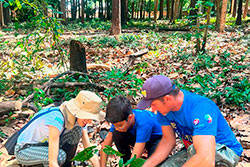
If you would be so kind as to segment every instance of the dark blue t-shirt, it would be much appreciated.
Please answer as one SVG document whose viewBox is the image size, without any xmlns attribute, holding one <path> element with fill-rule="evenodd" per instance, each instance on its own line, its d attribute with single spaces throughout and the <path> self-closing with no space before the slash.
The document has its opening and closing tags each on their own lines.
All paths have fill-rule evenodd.
<svg viewBox="0 0 250 167">
<path fill-rule="evenodd" d="M 234 134 L 224 118 L 216 104 L 211 100 L 205 97 L 183 90 L 182 91 L 184 94 L 184 100 L 180 110 L 178 111 L 171 111 L 165 116 L 158 112 L 157 117 L 160 124 L 164 126 L 171 125 L 175 131 L 182 140 L 186 148 L 193 143 L 192 136 L 199 135 L 211 135 L 215 136 L 216 143 L 224 144 L 231 149 L 238 155 L 240 156 L 243 150 L 242 146 L 236 139 Z"/>
<path fill-rule="evenodd" d="M 128 132 L 132 134 L 136 139 L 136 143 L 145 143 L 151 140 L 161 138 L 162 134 L 162 132 L 161 125 L 158 123 L 156 114 L 155 114 L 152 112 L 145 110 L 144 110 L 135 109 L 131 111 L 134 113 L 135 117 L 135 123 L 133 127 L 128 129 Z M 110 131 L 111 132 L 113 132 L 115 128 L 114 125 L 112 125 Z"/>
</svg>

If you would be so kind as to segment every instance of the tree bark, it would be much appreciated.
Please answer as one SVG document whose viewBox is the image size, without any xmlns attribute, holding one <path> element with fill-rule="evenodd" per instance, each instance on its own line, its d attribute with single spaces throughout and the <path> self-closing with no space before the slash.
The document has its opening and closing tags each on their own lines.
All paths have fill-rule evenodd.
<svg viewBox="0 0 250 167">
<path fill-rule="evenodd" d="M 149 0 L 148 3 L 148 17 L 150 20 L 151 16 L 151 0 Z"/>
<path fill-rule="evenodd" d="M 11 22 L 10 9 L 9 7 L 4 8 L 3 6 L 4 23 L 6 25 L 7 25 Z"/>
<path fill-rule="evenodd" d="M 82 12 L 81 13 L 81 23 L 85 24 L 84 23 L 84 0 L 82 0 L 81 3 Z"/>
<path fill-rule="evenodd" d="M 197 37 L 196 53 L 196 55 L 199 53 L 200 49 L 200 39 L 201 38 Z M 196 25 L 197 29 L 197 34 L 201 33 L 200 32 L 200 19 L 198 16 L 197 21 L 197 27 Z M 201 14 L 201 5 L 199 5 L 198 14 Z"/>
<path fill-rule="evenodd" d="M 141 0 L 140 9 L 140 19 L 144 18 L 143 17 L 143 6 L 144 0 Z"/>
<path fill-rule="evenodd" d="M 65 0 L 61 0 L 60 4 L 61 12 L 62 12 L 61 17 L 64 21 L 61 22 L 65 24 L 66 24 L 66 5 Z"/>
<path fill-rule="evenodd" d="M 202 48 L 203 54 L 205 51 L 206 43 L 207 41 L 208 27 L 210 24 L 210 18 L 211 10 L 211 6 L 209 6 L 207 10 L 207 17 L 206 15 L 207 22 L 206 29 L 205 27 L 205 32 L 203 37 Z"/>
<path fill-rule="evenodd" d="M 237 0 L 234 0 L 234 5 L 232 17 L 236 18 L 234 17 L 236 17 L 237 5 Z"/>
<path fill-rule="evenodd" d="M 174 11 L 174 15 L 173 20 L 176 20 L 179 16 L 179 10 L 180 0 L 175 0 Z"/>
<path fill-rule="evenodd" d="M 20 101 L 6 101 L 4 102 L 0 102 L 0 113 L 5 112 L 19 110 L 23 109 L 22 108 L 22 102 Z"/>
<path fill-rule="evenodd" d="M 74 40 L 73 39 L 70 43 L 70 70 L 72 71 L 76 71 L 88 73 L 87 72 L 86 60 L 85 49 L 81 42 Z"/>
<path fill-rule="evenodd" d="M 108 4 L 107 2 L 107 19 L 110 20 L 111 20 L 111 7 L 110 9 L 111 5 L 111 0 L 107 0 Z"/>
<path fill-rule="evenodd" d="M 154 22 L 158 21 L 157 20 L 158 6 L 158 0 L 154 0 Z"/>
<path fill-rule="evenodd" d="M 246 0 L 245 3 L 244 11 L 243 15 L 243 19 L 245 19 L 247 15 L 248 11 L 248 6 L 249 0 Z"/>
<path fill-rule="evenodd" d="M 170 17 L 170 0 L 166 0 L 167 10 L 166 20 L 167 19 L 171 18 Z"/>
<path fill-rule="evenodd" d="M 126 25 L 127 21 L 127 0 L 121 0 L 121 23 L 122 25 Z"/>
<path fill-rule="evenodd" d="M 243 0 L 239 0 L 238 3 L 239 1 L 238 5 L 238 9 L 236 23 L 237 25 L 241 25 L 242 23 L 242 8 Z"/>
<path fill-rule="evenodd" d="M 3 9 L 3 5 L 1 1 L 0 4 L 0 27 L 4 26 L 4 20 Z"/>
<path fill-rule="evenodd" d="M 216 0 L 216 4 L 217 6 L 216 11 L 217 9 L 216 24 L 216 28 L 218 32 L 223 32 L 225 28 L 226 15 L 227 7 L 227 0 Z"/>
<path fill-rule="evenodd" d="M 111 31 L 111 35 L 119 35 L 121 32 L 121 0 L 113 0 L 112 3 L 112 22 Z"/>
<path fill-rule="evenodd" d="M 160 12 L 159 19 L 162 19 L 163 17 L 163 4 L 164 4 L 163 0 L 160 0 Z"/>
<path fill-rule="evenodd" d="M 135 9 L 134 11 L 135 7 L 135 2 L 132 2 L 131 9 L 132 7 L 132 13 L 131 18 L 134 19 L 134 15 Z"/>
<path fill-rule="evenodd" d="M 234 1 L 236 0 L 231 0 L 231 9 L 230 7 L 231 11 L 231 16 L 233 14 L 234 8 Z"/>
<path fill-rule="evenodd" d="M 174 17 L 174 0 L 172 0 L 171 3 L 171 17 L 170 21 L 172 22 Z"/>
</svg>

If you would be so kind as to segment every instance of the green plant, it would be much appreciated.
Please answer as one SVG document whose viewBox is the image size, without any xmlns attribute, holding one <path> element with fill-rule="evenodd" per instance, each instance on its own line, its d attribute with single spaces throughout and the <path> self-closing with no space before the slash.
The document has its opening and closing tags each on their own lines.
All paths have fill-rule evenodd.
<svg viewBox="0 0 250 167">
<path fill-rule="evenodd" d="M 96 154 L 98 150 L 97 151 L 96 146 L 92 146 L 85 149 L 76 155 L 72 160 L 83 162 L 88 160 Z M 140 167 L 144 164 L 146 160 L 145 160 L 141 158 L 136 158 L 136 155 L 134 155 L 134 157 L 129 160 L 125 163 L 124 164 L 123 158 L 120 158 L 119 163 L 119 167 L 124 167 L 130 165 L 128 166 L 135 167 Z M 104 146 L 106 147 L 102 151 L 108 155 L 115 155 L 119 157 L 125 155 L 115 150 L 112 147 L 108 146 Z"/>
<path fill-rule="evenodd" d="M 38 111 L 42 109 L 42 105 L 46 105 L 50 104 L 54 102 L 51 98 L 46 97 L 46 95 L 44 91 L 42 89 L 34 88 L 35 93 L 34 94 L 34 103 L 35 105 L 38 109 Z"/>
<path fill-rule="evenodd" d="M 112 68 L 112 70 L 104 73 L 104 74 L 101 75 L 100 79 L 101 79 L 100 83 L 104 85 L 108 85 L 109 86 L 108 88 L 104 90 L 104 95 L 109 99 L 121 94 L 126 96 L 127 94 L 133 97 L 136 97 L 137 93 L 138 91 L 139 93 L 140 88 L 143 83 L 144 82 L 140 79 L 138 79 L 136 75 L 132 73 L 130 74 L 129 74 L 125 71 L 120 70 L 122 69 L 116 68 Z"/>
</svg>

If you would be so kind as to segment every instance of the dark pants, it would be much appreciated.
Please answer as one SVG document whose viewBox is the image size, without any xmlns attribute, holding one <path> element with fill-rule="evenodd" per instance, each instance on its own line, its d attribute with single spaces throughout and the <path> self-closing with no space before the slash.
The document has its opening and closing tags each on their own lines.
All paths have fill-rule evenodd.
<svg viewBox="0 0 250 167">
<path fill-rule="evenodd" d="M 136 138 L 131 133 L 127 132 L 121 132 L 114 130 L 113 135 L 113 140 L 117 148 L 120 153 L 125 154 L 125 155 L 121 157 L 123 158 L 124 162 L 128 161 L 131 157 L 131 152 L 130 147 L 133 147 L 135 144 Z M 161 138 L 161 136 L 159 136 L 159 138 L 152 140 L 151 140 L 147 142 L 145 147 L 148 152 L 148 156 L 152 155 L 152 154 L 156 148 Z"/>
</svg>

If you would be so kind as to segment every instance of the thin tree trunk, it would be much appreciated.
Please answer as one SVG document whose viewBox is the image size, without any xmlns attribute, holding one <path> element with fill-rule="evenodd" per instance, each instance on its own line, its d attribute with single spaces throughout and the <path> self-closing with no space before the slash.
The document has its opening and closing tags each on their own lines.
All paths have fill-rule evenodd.
<svg viewBox="0 0 250 167">
<path fill-rule="evenodd" d="M 173 19 L 176 20 L 179 16 L 179 8 L 180 0 L 175 0 L 174 11 L 174 15 Z"/>
<path fill-rule="evenodd" d="M 66 5 L 65 0 L 61 0 L 60 6 L 62 14 L 61 15 L 62 20 L 63 19 L 62 23 L 66 24 L 67 20 L 66 19 Z"/>
<path fill-rule="evenodd" d="M 162 0 L 160 0 L 160 12 L 159 19 L 162 19 L 163 17 L 163 5 L 164 1 Z"/>
<path fill-rule="evenodd" d="M 171 22 L 173 22 L 174 14 L 174 0 L 172 0 L 171 3 Z"/>
<path fill-rule="evenodd" d="M 237 17 L 236 22 L 237 25 L 241 25 L 242 23 L 242 8 L 243 0 L 239 0 L 238 7 Z"/>
<path fill-rule="evenodd" d="M 3 8 L 4 22 L 5 25 L 8 25 L 11 21 L 10 12 L 10 8 L 8 7 L 5 8 L 4 6 Z"/>
<path fill-rule="evenodd" d="M 84 0 L 82 0 L 81 5 L 82 11 L 81 16 L 82 14 L 81 19 L 81 23 L 84 23 Z"/>
<path fill-rule="evenodd" d="M 112 22 L 111 31 L 111 35 L 119 35 L 121 32 L 121 0 L 113 0 L 112 3 Z"/>
<path fill-rule="evenodd" d="M 121 0 L 121 24 L 124 25 L 126 24 L 127 20 L 127 12 L 126 10 L 127 6 L 126 8 L 127 4 L 127 0 Z"/>
<path fill-rule="evenodd" d="M 233 17 L 235 18 L 236 16 L 237 11 L 236 13 L 237 10 L 237 0 L 234 0 L 234 5 L 232 17 Z"/>
<path fill-rule="evenodd" d="M 107 19 L 110 20 L 111 20 L 111 7 L 110 9 L 111 5 L 111 0 L 107 0 L 108 4 L 107 5 Z"/>
<path fill-rule="evenodd" d="M 197 40 L 196 51 L 196 55 L 199 53 L 200 49 L 200 39 L 198 35 Z M 197 21 L 197 34 L 201 33 L 200 32 L 200 19 L 198 16 Z M 201 14 L 201 5 L 199 5 L 198 12 L 198 14 Z"/>
<path fill-rule="evenodd" d="M 154 19 L 155 23 L 157 20 L 158 6 L 158 0 L 154 0 Z"/>
<path fill-rule="evenodd" d="M 236 0 L 231 0 L 231 16 L 233 14 L 234 8 L 234 1 Z"/>
<path fill-rule="evenodd" d="M 247 15 L 248 11 L 248 6 L 249 0 L 246 0 L 245 3 L 244 11 L 243 15 L 243 19 L 245 19 Z"/>
<path fill-rule="evenodd" d="M 140 4 L 140 0 L 139 0 L 137 4 L 137 19 L 139 19 L 139 12 L 140 12 L 139 8 Z"/>
<path fill-rule="evenodd" d="M 146 0 L 145 1 L 143 5 L 143 19 L 145 19 L 146 11 L 146 5 L 147 7 L 146 2 Z"/>
<path fill-rule="evenodd" d="M 1 1 L 0 4 L 0 27 L 4 26 L 4 22 L 3 9 L 3 5 Z"/>
<path fill-rule="evenodd" d="M 166 20 L 167 19 L 171 18 L 170 17 L 170 0 L 166 0 L 167 10 Z"/>
<path fill-rule="evenodd" d="M 143 6 L 144 0 L 141 0 L 140 9 L 140 19 L 144 18 L 143 17 Z"/>
<path fill-rule="evenodd" d="M 151 16 L 151 0 L 149 0 L 148 3 L 148 17 L 150 20 Z"/>
<path fill-rule="evenodd" d="M 216 0 L 217 9 L 216 24 L 216 28 L 218 32 L 223 32 L 225 28 L 226 15 L 227 7 L 227 0 Z"/>
<path fill-rule="evenodd" d="M 132 6 L 131 4 L 132 10 L 132 15 L 131 16 L 133 20 L 134 18 L 134 14 L 135 10 L 134 12 L 135 4 L 135 2 L 132 2 Z"/>
<path fill-rule="evenodd" d="M 212 9 L 210 5 L 207 10 L 207 17 L 206 15 L 207 19 L 206 17 L 207 21 L 207 24 L 205 30 L 205 32 L 203 37 L 202 50 L 204 54 L 205 51 L 206 43 L 207 41 L 208 27 L 210 24 L 210 19 L 211 9 Z"/>
</svg>

